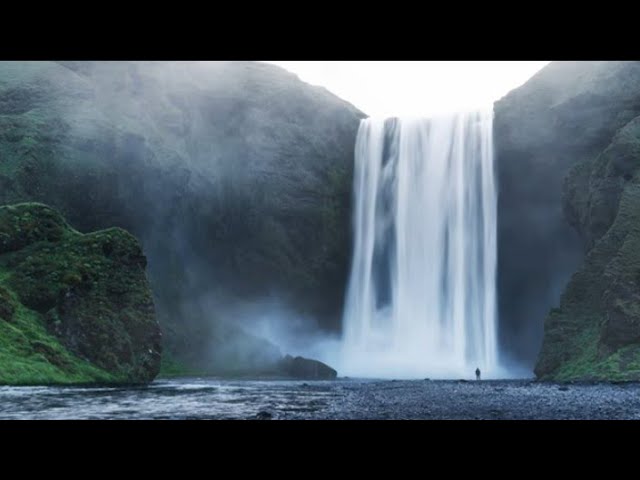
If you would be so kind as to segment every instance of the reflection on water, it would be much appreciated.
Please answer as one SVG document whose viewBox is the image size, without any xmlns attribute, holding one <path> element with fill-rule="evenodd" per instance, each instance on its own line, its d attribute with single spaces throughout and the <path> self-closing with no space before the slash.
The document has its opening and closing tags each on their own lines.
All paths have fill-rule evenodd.
<svg viewBox="0 0 640 480">
<path fill-rule="evenodd" d="M 306 418 L 313 418 L 313 413 L 327 406 L 327 397 L 337 394 L 329 388 L 329 382 L 314 382 L 310 384 L 292 381 L 230 381 L 206 379 L 179 379 L 175 380 L 159 380 L 146 387 L 107 388 L 51 387 L 0 387 L 0 418 L 5 419 L 220 419 L 240 419 L 253 418 L 260 412 L 268 412 L 275 418 L 297 418 L 301 413 Z"/>
<path fill-rule="evenodd" d="M 147 387 L 95 388 L 63 387 L 0 387 L 0 419 L 633 419 L 640 420 L 640 384 L 561 385 L 523 380 L 379 380 L 345 379 L 324 382 L 223 380 L 207 378 L 157 380 Z"/>
</svg>

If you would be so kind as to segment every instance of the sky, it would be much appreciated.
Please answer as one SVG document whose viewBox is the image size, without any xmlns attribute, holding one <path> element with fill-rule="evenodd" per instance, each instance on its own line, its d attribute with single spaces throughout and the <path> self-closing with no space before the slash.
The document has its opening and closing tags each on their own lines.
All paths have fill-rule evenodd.
<svg viewBox="0 0 640 480">
<path fill-rule="evenodd" d="M 488 107 L 511 90 L 521 85 L 549 62 L 545 61 L 269 61 L 298 75 L 300 79 L 310 84 L 322 86 L 338 96 L 346 100 L 370 116 L 423 116 Z"/>
</svg>

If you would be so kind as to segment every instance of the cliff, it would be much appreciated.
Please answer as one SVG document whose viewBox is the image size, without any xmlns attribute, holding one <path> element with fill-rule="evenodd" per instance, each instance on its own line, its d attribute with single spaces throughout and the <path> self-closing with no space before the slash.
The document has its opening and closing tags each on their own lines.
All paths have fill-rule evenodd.
<svg viewBox="0 0 640 480">
<path fill-rule="evenodd" d="M 532 360 L 542 344 L 534 371 L 539 378 L 560 380 L 637 378 L 638 312 L 634 249 L 638 227 L 636 182 L 638 117 L 640 113 L 640 62 L 553 62 L 524 85 L 495 104 L 495 135 L 500 193 L 499 208 L 499 263 L 498 267 L 502 341 L 510 347 L 512 355 Z"/>
<path fill-rule="evenodd" d="M 248 335 L 239 318 L 229 313 L 237 302 L 274 297 L 298 316 L 313 319 L 322 329 L 338 330 L 349 261 L 350 204 L 353 151 L 361 112 L 322 88 L 310 86 L 282 68 L 256 62 L 0 62 L 0 203 L 39 201 L 59 209 L 82 233 L 113 226 L 124 228 L 139 238 L 149 259 L 149 276 L 170 357 L 196 368 L 226 368 L 272 356 L 274 348 Z"/>
<path fill-rule="evenodd" d="M 41 204 L 27 203 L 0 207 L 0 383 L 11 384 L 89 383 L 96 382 L 121 383 L 147 383 L 159 373 L 161 356 L 161 331 L 156 319 L 152 297 L 145 273 L 146 259 L 137 240 L 124 230 L 114 228 L 83 235 L 71 228 L 57 212 Z"/>
</svg>

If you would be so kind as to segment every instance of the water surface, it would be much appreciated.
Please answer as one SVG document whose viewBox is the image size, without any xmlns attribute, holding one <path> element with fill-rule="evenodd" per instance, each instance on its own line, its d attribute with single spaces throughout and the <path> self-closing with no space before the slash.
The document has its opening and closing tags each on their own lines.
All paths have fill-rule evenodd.
<svg viewBox="0 0 640 480">
<path fill-rule="evenodd" d="M 442 381 L 344 380 L 321 382 L 283 381 L 235 381 L 204 378 L 183 378 L 157 381 L 146 387 L 124 388 L 33 387 L 0 387 L 0 419 L 253 419 L 258 417 L 278 419 L 640 419 L 640 384 L 559 385 L 538 383 L 525 380 L 483 381 Z"/>
</svg>

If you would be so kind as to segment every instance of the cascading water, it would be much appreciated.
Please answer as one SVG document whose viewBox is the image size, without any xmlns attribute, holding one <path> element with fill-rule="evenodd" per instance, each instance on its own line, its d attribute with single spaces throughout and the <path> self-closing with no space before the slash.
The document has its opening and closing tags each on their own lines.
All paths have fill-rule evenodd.
<svg viewBox="0 0 640 480">
<path fill-rule="evenodd" d="M 477 366 L 490 377 L 497 365 L 495 276 L 496 272 L 496 218 L 497 198 L 494 180 L 492 131 L 492 110 L 444 116 L 430 119 L 366 119 L 361 122 L 357 138 L 355 165 L 355 232 L 354 255 L 345 308 L 342 373 L 353 376 L 458 378 L 471 375 Z"/>
</svg>

